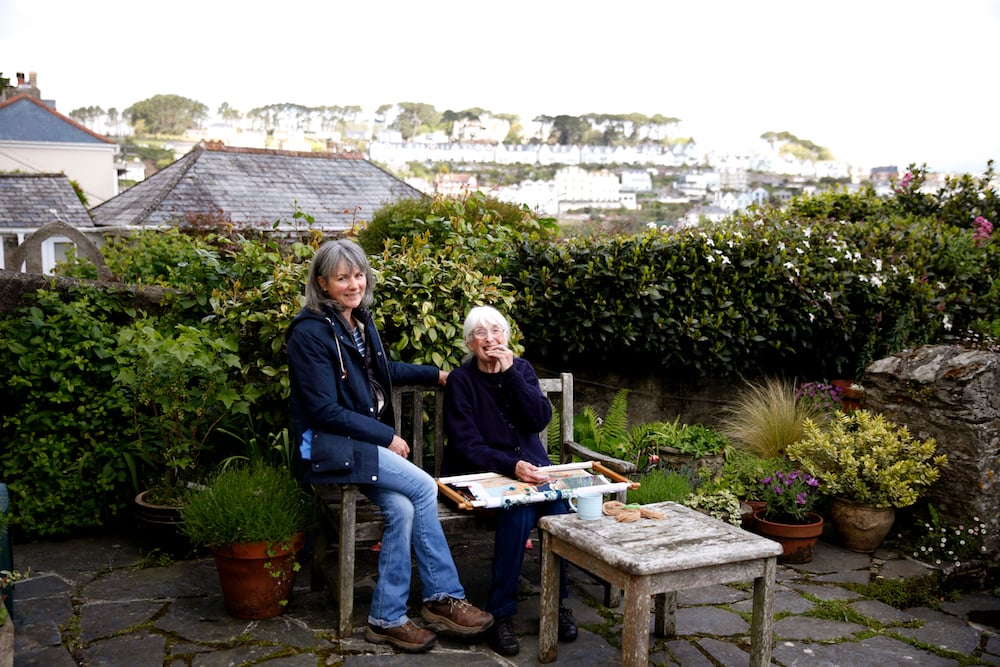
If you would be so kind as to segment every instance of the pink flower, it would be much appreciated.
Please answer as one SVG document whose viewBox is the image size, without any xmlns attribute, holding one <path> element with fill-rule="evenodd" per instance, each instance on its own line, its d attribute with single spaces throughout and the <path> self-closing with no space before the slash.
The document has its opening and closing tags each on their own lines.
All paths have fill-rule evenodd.
<svg viewBox="0 0 1000 667">
<path fill-rule="evenodd" d="M 977 245 L 980 245 L 990 238 L 993 228 L 992 223 L 983 216 L 977 216 L 974 221 L 975 229 L 973 238 Z"/>
<path fill-rule="evenodd" d="M 894 190 L 898 193 L 901 193 L 905 191 L 910 187 L 913 182 L 914 178 L 912 173 L 908 171 L 903 176 L 897 184 Z"/>
</svg>

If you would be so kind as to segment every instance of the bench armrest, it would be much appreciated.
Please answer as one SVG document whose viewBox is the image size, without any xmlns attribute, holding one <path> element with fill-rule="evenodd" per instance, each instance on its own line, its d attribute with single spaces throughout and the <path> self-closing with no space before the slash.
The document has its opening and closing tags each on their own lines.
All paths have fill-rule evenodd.
<svg viewBox="0 0 1000 667">
<path fill-rule="evenodd" d="M 624 476 L 627 476 L 637 471 L 636 465 L 631 462 L 618 459 L 592 450 L 574 441 L 569 440 L 563 443 L 564 450 L 574 456 L 587 460 L 599 462 L 608 468 Z"/>
</svg>

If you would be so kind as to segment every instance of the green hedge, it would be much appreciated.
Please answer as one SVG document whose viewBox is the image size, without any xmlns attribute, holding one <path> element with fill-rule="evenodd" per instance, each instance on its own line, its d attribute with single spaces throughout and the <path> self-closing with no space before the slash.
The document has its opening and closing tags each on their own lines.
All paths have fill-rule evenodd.
<svg viewBox="0 0 1000 667">
<path fill-rule="evenodd" d="M 792 369 L 800 376 L 857 376 L 872 360 L 919 343 L 956 341 L 968 331 L 1000 318 L 997 276 L 1000 272 L 1000 252 L 996 241 L 975 242 L 972 221 L 985 210 L 981 207 L 968 210 L 964 227 L 948 223 L 938 217 L 919 217 L 888 204 L 869 189 L 853 195 L 837 192 L 798 201 L 786 209 L 754 209 L 718 225 L 670 232 L 653 231 L 640 235 L 522 244 L 510 262 L 512 283 L 517 295 L 515 318 L 529 335 L 528 350 L 539 357 L 622 368 L 639 367 L 722 377 Z M 853 221 L 829 217 L 835 213 L 872 216 Z M 945 198 L 938 208 L 955 216 L 951 202 Z M 991 193 L 980 199 L 995 203 Z"/>
</svg>

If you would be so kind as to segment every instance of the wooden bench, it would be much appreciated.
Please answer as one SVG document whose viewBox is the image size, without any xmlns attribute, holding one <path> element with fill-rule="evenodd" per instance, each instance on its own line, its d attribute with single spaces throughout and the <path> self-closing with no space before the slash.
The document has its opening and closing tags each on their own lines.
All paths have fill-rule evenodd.
<svg viewBox="0 0 1000 667">
<path fill-rule="evenodd" d="M 364 496 L 356 484 L 313 485 L 316 520 L 312 552 L 311 587 L 314 591 L 326 588 L 329 597 L 338 610 L 336 637 L 348 637 L 353 632 L 353 617 L 356 549 L 359 543 L 375 543 L 380 540 L 384 525 L 380 510 Z M 395 430 L 410 444 L 412 461 L 439 478 L 445 442 L 442 389 L 416 386 L 393 387 L 391 398 L 396 419 Z M 599 462 L 623 476 L 636 472 L 634 464 L 595 452 L 573 441 L 573 375 L 563 372 L 558 378 L 539 378 L 541 390 L 552 400 L 559 415 L 559 461 L 566 464 L 575 458 Z M 488 512 L 459 510 L 449 502 L 439 502 L 439 515 L 447 537 L 466 534 L 471 530 L 492 530 L 487 520 Z M 424 424 L 429 424 L 433 438 L 431 450 L 434 458 L 425 465 L 424 454 L 427 432 Z M 549 442 L 548 433 L 542 433 L 542 443 Z M 624 491 L 617 498 L 624 501 Z M 411 417 L 405 425 L 404 416 Z"/>
</svg>

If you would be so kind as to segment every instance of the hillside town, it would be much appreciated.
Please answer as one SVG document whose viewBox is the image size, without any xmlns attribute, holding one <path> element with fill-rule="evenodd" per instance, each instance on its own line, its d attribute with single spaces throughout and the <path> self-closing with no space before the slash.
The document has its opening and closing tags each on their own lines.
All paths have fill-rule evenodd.
<svg viewBox="0 0 1000 667">
<path fill-rule="evenodd" d="M 179 224 L 187 217 L 223 214 L 233 221 L 254 224 L 275 223 L 293 234 L 301 211 L 328 233 L 339 233 L 368 218 L 383 203 L 423 195 L 461 196 L 476 191 L 525 206 L 540 215 L 567 222 L 633 213 L 646 226 L 664 228 L 690 226 L 718 220 L 753 205 L 778 204 L 794 196 L 836 186 L 852 190 L 869 183 L 886 193 L 901 175 L 898 165 L 860 166 L 830 159 L 805 159 L 782 134 L 762 137 L 755 148 L 739 152 L 701 145 L 695 137 L 685 137 L 683 124 L 675 119 L 642 116 L 540 117 L 530 121 L 484 112 L 457 114 L 446 130 L 424 131 L 405 104 L 384 107 L 371 114 L 357 108 L 304 108 L 281 104 L 243 114 L 233 113 L 181 130 L 184 136 L 145 138 L 117 111 L 74 110 L 67 115 L 42 94 L 36 72 L 6 80 L 0 96 L 0 192 L 6 203 L 0 225 L 0 268 L 12 266 L 15 250 L 38 228 L 57 221 L 99 243 L 104 236 L 151 224 Z M 27 263 L 47 273 L 75 242 L 63 232 L 41 242 L 39 257 Z M 944 174 L 930 174 L 924 187 L 933 192 L 943 181 Z M 345 179 L 344 171 L 370 171 L 371 177 Z M 580 138 L 614 138 L 607 144 L 588 143 Z M 573 121 L 574 135 L 559 124 Z M 814 158 L 830 151 L 806 151 Z M 568 134 L 581 140 L 562 143 Z M 152 151 L 160 158 L 142 157 Z"/>
</svg>

